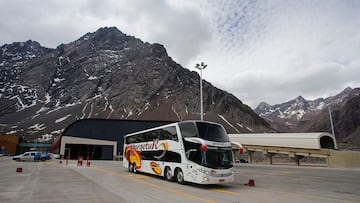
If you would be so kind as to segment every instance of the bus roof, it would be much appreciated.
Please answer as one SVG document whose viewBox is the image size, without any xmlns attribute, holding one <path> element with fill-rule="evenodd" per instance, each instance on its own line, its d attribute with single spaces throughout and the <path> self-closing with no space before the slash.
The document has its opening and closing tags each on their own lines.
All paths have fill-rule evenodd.
<svg viewBox="0 0 360 203">
<path fill-rule="evenodd" d="M 152 128 L 147 129 L 140 131 L 128 134 L 123 137 L 127 137 L 139 134 L 141 133 L 150 131 L 160 129 L 166 127 L 172 126 L 182 123 L 196 123 L 200 122 L 213 124 L 220 125 L 221 125 L 221 124 L 209 121 L 193 120 L 184 120 L 186 121 L 181 121 L 168 124 Z"/>
</svg>

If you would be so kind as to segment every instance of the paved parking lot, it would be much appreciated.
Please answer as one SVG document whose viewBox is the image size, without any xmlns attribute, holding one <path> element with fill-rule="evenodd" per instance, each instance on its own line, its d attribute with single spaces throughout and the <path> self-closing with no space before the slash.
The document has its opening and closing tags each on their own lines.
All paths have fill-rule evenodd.
<svg viewBox="0 0 360 203">
<path fill-rule="evenodd" d="M 343 202 L 347 203 L 360 201 L 360 170 L 332 169 L 321 167 L 276 166 L 244 164 L 236 166 L 236 178 L 234 183 L 223 185 L 203 186 L 190 184 L 182 185 L 172 182 L 168 182 L 160 178 L 142 174 L 133 174 L 122 168 L 122 162 L 116 161 L 93 161 L 90 167 L 84 166 L 77 166 L 75 161 L 70 161 L 67 166 L 64 162 L 60 165 L 59 160 L 43 162 L 18 162 L 5 158 L 0 159 L 0 202 L 133 202 L 243 202 Z M 250 178 L 255 180 L 255 188 L 244 185 Z M 15 169 L 20 167 L 24 170 L 18 174 Z"/>
</svg>

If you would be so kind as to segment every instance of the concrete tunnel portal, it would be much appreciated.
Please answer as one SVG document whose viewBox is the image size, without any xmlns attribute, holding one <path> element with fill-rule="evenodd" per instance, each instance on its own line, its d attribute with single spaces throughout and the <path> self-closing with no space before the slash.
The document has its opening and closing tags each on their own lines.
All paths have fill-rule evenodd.
<svg viewBox="0 0 360 203">
<path fill-rule="evenodd" d="M 330 154 L 329 150 L 333 150 L 337 149 L 337 145 L 335 137 L 331 134 L 322 132 L 318 133 L 263 133 L 259 134 L 255 133 L 237 134 L 229 134 L 230 140 L 233 142 L 241 143 L 248 154 L 248 158 L 250 163 L 254 160 L 252 156 L 255 151 L 262 151 L 265 156 L 269 158 L 270 164 L 272 164 L 272 157 L 276 154 L 288 154 L 290 158 L 294 159 L 296 164 L 299 165 L 300 164 L 300 160 L 306 156 L 323 157 L 328 157 Z"/>
</svg>

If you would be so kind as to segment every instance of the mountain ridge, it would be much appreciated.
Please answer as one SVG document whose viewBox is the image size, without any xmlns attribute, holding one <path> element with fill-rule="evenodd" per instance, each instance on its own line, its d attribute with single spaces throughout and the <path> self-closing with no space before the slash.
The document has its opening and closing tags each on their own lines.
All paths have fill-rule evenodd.
<svg viewBox="0 0 360 203">
<path fill-rule="evenodd" d="M 199 73 L 183 68 L 168 55 L 164 46 L 157 43 L 151 44 L 123 33 L 115 27 L 103 27 L 92 33 L 87 33 L 76 40 L 67 44 L 61 44 L 54 49 L 34 46 L 40 43 L 31 41 L 34 48 L 24 52 L 26 56 L 18 53 L 20 44 L 15 43 L 1 46 L 0 65 L 1 72 L 0 95 L 0 133 L 13 133 L 22 136 L 27 140 L 52 141 L 58 137 L 66 126 L 79 119 L 90 118 L 141 120 L 168 120 L 173 121 L 199 118 Z M 233 133 L 242 132 L 269 132 L 274 131 L 266 121 L 260 117 L 233 95 L 215 87 L 210 83 L 203 80 L 203 90 L 205 119 L 223 124 L 228 131 Z M 9 52 L 9 46 L 15 47 L 13 52 Z M 29 43 L 25 46 L 33 46 Z"/>
<path fill-rule="evenodd" d="M 347 87 L 337 95 L 324 98 L 320 98 L 313 100 L 307 100 L 300 96 L 290 101 L 274 105 L 270 105 L 264 102 L 260 103 L 254 111 L 269 122 L 273 128 L 281 132 L 306 132 L 323 131 L 331 133 L 332 132 L 330 122 L 329 112 L 331 109 L 335 130 L 335 136 L 339 142 L 349 142 L 360 146 L 359 137 L 360 137 L 359 130 L 360 123 L 356 120 L 360 118 L 359 107 L 355 101 L 360 97 L 360 88 L 354 88 Z"/>
</svg>

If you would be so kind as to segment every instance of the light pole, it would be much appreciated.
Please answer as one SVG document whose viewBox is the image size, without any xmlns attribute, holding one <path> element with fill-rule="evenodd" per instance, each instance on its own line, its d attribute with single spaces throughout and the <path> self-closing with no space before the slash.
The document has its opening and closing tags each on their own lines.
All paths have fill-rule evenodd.
<svg viewBox="0 0 360 203">
<path fill-rule="evenodd" d="M 201 115 L 201 121 L 203 121 L 203 103 L 202 88 L 202 70 L 206 68 L 208 66 L 202 62 L 200 64 L 196 64 L 195 67 L 196 68 L 200 70 L 200 103 L 201 113 L 200 111 Z"/>
<path fill-rule="evenodd" d="M 331 125 L 332 135 L 335 136 L 334 127 L 333 123 L 331 110 L 329 106 L 328 110 L 329 110 L 330 121 Z"/>
</svg>

